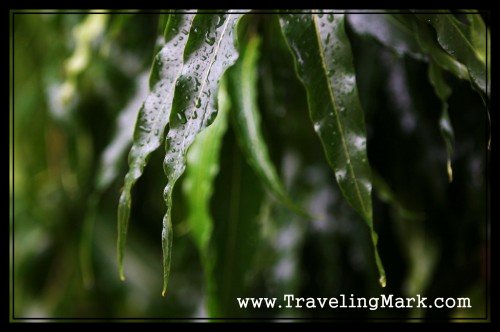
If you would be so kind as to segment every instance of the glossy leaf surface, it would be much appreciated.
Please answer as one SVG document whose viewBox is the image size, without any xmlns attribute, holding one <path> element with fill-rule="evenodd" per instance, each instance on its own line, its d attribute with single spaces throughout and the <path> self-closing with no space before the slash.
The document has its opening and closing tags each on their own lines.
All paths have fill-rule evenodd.
<svg viewBox="0 0 500 332">
<path fill-rule="evenodd" d="M 373 229 L 371 194 L 372 187 L 369 163 L 366 152 L 366 134 L 363 111 L 359 100 L 350 44 L 344 29 L 344 14 L 318 14 L 287 14 L 281 15 L 280 21 L 284 35 L 295 57 L 296 70 L 307 91 L 310 116 L 316 132 L 320 138 L 328 161 L 335 174 L 339 186 L 345 198 L 364 219 L 372 231 L 372 239 L 375 250 L 375 257 L 379 271 L 381 285 L 385 286 L 385 273 L 376 246 L 378 238 Z"/>
<path fill-rule="evenodd" d="M 238 21 L 242 15 L 229 12 L 223 14 L 197 15 L 193 21 L 184 53 L 184 65 L 182 72 L 177 81 L 170 119 L 170 128 L 166 140 L 166 156 L 164 162 L 164 167 L 168 182 L 164 191 L 164 197 L 167 207 L 167 211 L 163 221 L 162 237 L 164 276 L 163 296 L 165 295 L 170 271 L 170 262 L 172 242 L 172 225 L 171 221 L 172 193 L 175 183 L 185 170 L 186 164 L 186 154 L 197 134 L 212 123 L 217 115 L 217 94 L 219 82 L 226 69 L 234 64 L 238 56 L 235 44 L 236 36 L 235 29 Z"/>
</svg>

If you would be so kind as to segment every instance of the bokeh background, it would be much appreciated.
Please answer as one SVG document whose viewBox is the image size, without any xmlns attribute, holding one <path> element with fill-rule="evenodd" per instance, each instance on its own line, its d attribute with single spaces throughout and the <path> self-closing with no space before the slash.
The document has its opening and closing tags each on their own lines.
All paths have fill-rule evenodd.
<svg viewBox="0 0 500 332">
<path fill-rule="evenodd" d="M 467 82 L 445 76 L 453 91 L 448 104 L 456 138 L 453 157 L 454 181 L 448 184 L 446 169 L 446 151 L 438 127 L 441 105 L 427 79 L 427 64 L 388 50 L 373 39 L 355 34 L 348 24 L 347 29 L 353 48 L 358 87 L 367 125 L 369 159 L 379 181 L 373 193 L 375 227 L 379 235 L 379 249 L 387 274 L 387 289 L 380 288 L 367 227 L 343 199 L 308 118 L 305 90 L 295 75 L 292 58 L 280 34 L 278 22 L 274 15 L 251 15 L 263 41 L 259 69 L 259 101 L 265 137 L 273 159 L 292 196 L 312 213 L 325 216 L 324 220 L 307 220 L 293 213 L 268 196 L 241 151 L 230 126 L 225 136 L 211 206 L 214 223 L 213 245 L 217 256 L 216 278 L 220 284 L 221 317 L 348 317 L 449 318 L 484 317 L 486 308 L 487 222 L 486 168 L 487 118 L 482 100 Z M 13 242 L 13 311 L 15 318 L 153 318 L 179 318 L 206 317 L 206 292 L 200 255 L 189 234 L 181 179 L 174 195 L 174 239 L 169 296 L 161 298 L 161 223 L 165 210 L 162 194 L 166 179 L 162 170 L 163 148 L 155 152 L 135 189 L 125 263 L 127 281 L 119 281 L 116 263 L 116 209 L 126 167 L 130 135 L 116 133 L 131 133 L 138 109 L 147 92 L 147 78 L 158 39 L 161 15 L 141 12 L 96 14 L 25 12 L 12 14 L 13 73 L 10 154 L 11 163 L 11 235 Z M 472 309 L 401 310 L 323 309 L 239 310 L 235 297 L 279 297 L 286 293 L 306 297 L 330 297 L 339 295 L 376 296 L 382 293 L 398 296 L 471 297 Z M 91 239 L 91 257 L 85 257 L 85 239 Z M 94 228 L 84 221 L 94 217 Z"/>
</svg>

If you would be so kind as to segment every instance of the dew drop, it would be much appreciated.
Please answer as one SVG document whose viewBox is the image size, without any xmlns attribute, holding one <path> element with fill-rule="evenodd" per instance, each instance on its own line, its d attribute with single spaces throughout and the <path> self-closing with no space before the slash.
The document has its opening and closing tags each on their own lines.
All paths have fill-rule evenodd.
<svg viewBox="0 0 500 332">
<path fill-rule="evenodd" d="M 182 124 L 185 124 L 187 121 L 187 119 L 184 113 L 185 112 L 181 112 L 177 113 L 177 116 L 179 120 Z"/>
<path fill-rule="evenodd" d="M 216 29 L 220 27 L 224 22 L 223 22 L 224 20 L 222 19 L 223 15 L 218 15 L 220 16 L 217 16 Z"/>
<path fill-rule="evenodd" d="M 205 36 L 205 41 L 208 45 L 213 46 L 215 42 L 215 38 L 214 36 L 210 36 L 209 32 L 207 32 Z"/>
<path fill-rule="evenodd" d="M 206 126 L 210 126 L 214 121 L 216 119 L 217 113 L 218 112 L 213 112 L 210 114 L 209 115 L 207 119 Z"/>
</svg>

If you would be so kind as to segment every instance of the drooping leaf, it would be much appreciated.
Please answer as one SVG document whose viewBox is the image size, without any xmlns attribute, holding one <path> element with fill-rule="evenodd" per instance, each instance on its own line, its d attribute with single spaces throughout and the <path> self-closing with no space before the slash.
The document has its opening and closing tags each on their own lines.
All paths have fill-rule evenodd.
<svg viewBox="0 0 500 332">
<path fill-rule="evenodd" d="M 316 132 L 320 138 L 328 161 L 334 172 L 340 188 L 346 199 L 363 218 L 371 230 L 376 262 L 379 272 L 381 285 L 386 286 L 385 273 L 376 246 L 378 237 L 373 228 L 370 169 L 366 152 L 366 134 L 363 111 L 359 101 L 350 43 L 345 32 L 344 23 L 344 14 L 282 14 L 280 20 L 283 32 L 295 57 L 296 70 L 307 91 L 310 116 Z"/>
<path fill-rule="evenodd" d="M 140 75 L 137 82 L 136 90 L 130 101 L 120 113 L 116 121 L 116 127 L 114 136 L 102 154 L 97 175 L 96 189 L 100 191 L 109 186 L 111 182 L 115 180 L 119 172 L 120 160 L 129 148 L 132 141 L 136 115 L 149 91 L 148 81 L 149 73 L 145 72 Z"/>
<path fill-rule="evenodd" d="M 451 73 L 460 79 L 470 80 L 470 77 L 466 67 L 442 49 L 432 32 L 430 27 L 423 22 L 415 19 L 411 21 L 416 38 L 422 50 L 428 54 L 431 60 L 437 65 Z"/>
<path fill-rule="evenodd" d="M 260 39 L 257 37 L 252 37 L 245 46 L 244 51 L 238 62 L 231 69 L 228 76 L 229 86 L 229 91 L 233 105 L 233 122 L 238 139 L 243 151 L 246 156 L 248 162 L 266 186 L 275 197 L 285 205 L 300 214 L 305 216 L 305 212 L 292 201 L 278 175 L 269 155 L 268 149 L 263 137 L 261 130 L 261 119 L 258 108 L 257 99 L 257 65 L 259 54 Z"/>
<path fill-rule="evenodd" d="M 167 211 L 163 221 L 162 239 L 164 276 L 163 295 L 165 295 L 169 278 L 172 240 L 172 225 L 171 221 L 172 193 L 175 183 L 184 171 L 186 164 L 186 153 L 198 133 L 213 122 L 217 114 L 217 94 L 219 81 L 226 69 L 236 61 L 238 54 L 235 46 L 236 36 L 236 26 L 242 15 L 229 12 L 222 14 L 209 14 L 197 15 L 193 21 L 184 53 L 184 65 L 182 72 L 177 81 L 170 119 L 170 128 L 166 140 L 166 155 L 164 163 L 164 167 L 168 182 L 165 188 L 164 195 L 167 207 Z"/>
<path fill-rule="evenodd" d="M 188 32 L 195 14 L 178 14 L 170 16 L 165 32 L 165 38 L 166 42 L 155 58 L 150 75 L 150 92 L 139 111 L 134 133 L 134 142 L 129 154 L 129 171 L 125 177 L 125 181 L 118 208 L 118 231 L 117 250 L 120 278 L 124 281 L 123 261 L 126 237 L 131 205 L 131 189 L 142 174 L 151 153 L 159 147 L 165 127 L 168 123 L 176 80 L 182 69 L 183 61 L 182 55 L 186 44 Z"/>
<path fill-rule="evenodd" d="M 411 27 L 404 23 L 404 21 L 398 20 L 394 14 L 384 13 L 378 14 L 347 14 L 346 19 L 355 32 L 361 35 L 365 35 L 370 36 L 378 41 L 385 46 L 390 48 L 400 55 L 407 54 L 417 59 L 422 60 L 427 57 L 422 51 L 416 40 Z"/>
<path fill-rule="evenodd" d="M 230 105 L 224 81 L 220 85 L 218 98 L 219 102 L 219 108 L 218 115 L 213 124 L 205 130 L 198 134 L 187 154 L 187 165 L 186 176 L 183 182 L 183 191 L 186 198 L 189 213 L 187 221 L 194 241 L 199 251 L 203 267 L 208 311 L 213 317 L 217 311 L 217 301 L 214 289 L 215 285 L 213 273 L 214 264 L 213 255 L 209 246 L 209 242 L 212 234 L 213 226 L 213 220 L 210 211 L 210 201 L 212 196 L 215 177 L 219 171 L 219 161 L 222 139 L 226 131 L 228 115 Z"/>
<path fill-rule="evenodd" d="M 452 92 L 445 80 L 442 71 L 432 60 L 429 65 L 428 74 L 429 81 L 433 87 L 437 97 L 441 100 L 442 105 L 441 114 L 439 122 L 441 133 L 446 145 L 447 155 L 447 170 L 449 182 L 452 182 L 453 176 L 451 162 L 451 157 L 453 152 L 454 134 L 453 127 L 452 127 L 448 112 L 448 105 L 447 101 Z"/>
<path fill-rule="evenodd" d="M 486 93 L 486 60 L 484 55 L 487 50 L 481 49 L 476 40 L 476 34 L 471 35 L 469 27 L 460 21 L 451 14 L 446 13 L 432 14 L 420 14 L 416 13 L 417 17 L 432 25 L 436 31 L 439 44 L 451 55 L 467 67 L 468 71 L 473 82 L 483 93 Z M 488 38 L 485 33 L 484 38 Z"/>
<path fill-rule="evenodd" d="M 134 124 L 134 120 L 138 110 L 148 92 L 148 73 L 142 73 L 138 79 L 135 93 L 132 97 L 130 101 L 120 113 L 117 119 L 115 133 L 113 137 L 101 156 L 99 166 L 96 177 L 96 182 L 94 190 L 88 199 L 87 212 L 84 221 L 82 236 L 80 242 L 80 262 L 84 284 L 89 288 L 93 283 L 92 259 L 91 261 L 92 251 L 93 233 L 97 209 L 101 194 L 116 178 L 119 172 L 120 166 L 120 162 L 131 143 L 132 139 Z"/>
</svg>

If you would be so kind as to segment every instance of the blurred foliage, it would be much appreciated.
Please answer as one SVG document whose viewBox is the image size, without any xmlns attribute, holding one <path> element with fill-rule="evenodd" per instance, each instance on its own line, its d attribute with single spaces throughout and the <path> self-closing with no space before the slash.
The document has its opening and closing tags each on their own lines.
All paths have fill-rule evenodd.
<svg viewBox="0 0 500 332">
<path fill-rule="evenodd" d="M 120 282 L 116 257 L 116 207 L 127 166 L 127 156 L 138 111 L 148 92 L 147 79 L 154 56 L 165 41 L 160 38 L 167 20 L 164 15 L 137 12 L 123 13 L 17 13 L 12 16 L 13 48 L 13 119 L 11 146 L 13 165 L 11 194 L 15 317 L 115 317 L 256 317 L 428 317 L 462 318 L 484 316 L 487 278 L 486 190 L 487 98 L 453 69 L 440 71 L 438 80 L 449 88 L 445 98 L 438 96 L 429 77 L 426 53 L 438 64 L 445 50 L 439 44 L 427 45 L 427 52 L 417 51 L 419 40 L 393 49 L 391 40 L 376 38 L 382 14 L 348 14 L 345 27 L 352 49 L 358 91 L 365 118 L 368 156 L 373 173 L 373 222 L 380 239 L 378 247 L 387 273 L 387 288 L 379 287 L 370 232 L 363 220 L 343 197 L 309 118 L 306 91 L 294 72 L 294 63 L 276 15 L 246 14 L 241 28 L 249 31 L 242 39 L 242 45 L 258 33 L 260 41 L 256 91 L 262 140 L 267 144 L 268 155 L 292 200 L 318 219 L 312 219 L 293 211 L 276 199 L 245 152 L 248 148 L 237 133 L 236 100 L 230 100 L 227 129 L 219 129 L 222 133 L 198 136 L 192 148 L 200 150 L 201 140 L 221 140 L 212 189 L 197 201 L 192 201 L 190 182 L 211 180 L 189 177 L 204 168 L 188 168 L 172 194 L 173 249 L 168 297 L 161 297 L 162 267 L 161 221 L 165 213 L 163 150 L 152 152 L 148 166 L 134 188 L 125 261 L 127 280 Z M 236 297 L 278 297 L 288 294 L 306 297 L 329 297 L 341 294 L 369 297 L 383 293 L 398 296 L 471 297 L 473 310 L 426 309 L 378 310 L 346 309 L 266 309 L 244 310 L 237 308 Z M 209 242 L 196 232 L 196 221 L 199 204 L 209 210 L 213 231 Z M 454 132 L 453 151 L 442 141 L 440 121 L 445 108 Z M 449 154 L 453 165 L 453 181 L 449 184 L 446 163 Z M 479 24 L 473 14 L 467 14 L 462 23 Z M 190 159 L 214 162 L 208 155 Z M 405 26 L 405 15 L 397 22 Z"/>
</svg>

